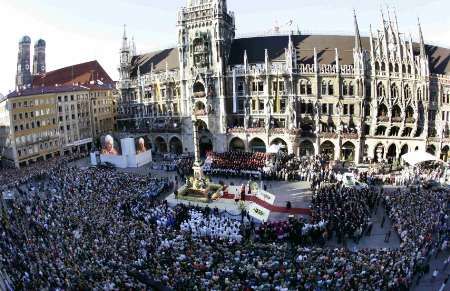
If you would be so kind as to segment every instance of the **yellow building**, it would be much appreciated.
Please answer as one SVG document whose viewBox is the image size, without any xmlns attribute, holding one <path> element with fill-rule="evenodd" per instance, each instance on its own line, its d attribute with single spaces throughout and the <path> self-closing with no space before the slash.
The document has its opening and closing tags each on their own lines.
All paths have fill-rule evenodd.
<svg viewBox="0 0 450 291">
<path fill-rule="evenodd" d="M 60 86 L 34 88 L 13 92 L 0 102 L 0 142 L 4 161 L 17 167 L 58 155 L 81 151 L 86 151 L 90 149 L 94 140 L 102 134 L 113 131 L 116 126 L 116 103 L 113 96 L 111 86 L 92 83 L 88 85 Z"/>
</svg>

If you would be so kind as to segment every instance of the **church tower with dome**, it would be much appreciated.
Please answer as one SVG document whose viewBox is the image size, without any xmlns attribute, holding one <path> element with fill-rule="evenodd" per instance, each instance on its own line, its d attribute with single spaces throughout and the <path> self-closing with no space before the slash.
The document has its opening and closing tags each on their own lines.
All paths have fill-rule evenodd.
<svg viewBox="0 0 450 291">
<path fill-rule="evenodd" d="M 30 63 L 30 54 L 31 38 L 28 36 L 23 36 L 19 43 L 18 61 L 17 66 L 16 84 L 16 88 L 25 88 L 31 86 L 32 81 Z"/>
</svg>

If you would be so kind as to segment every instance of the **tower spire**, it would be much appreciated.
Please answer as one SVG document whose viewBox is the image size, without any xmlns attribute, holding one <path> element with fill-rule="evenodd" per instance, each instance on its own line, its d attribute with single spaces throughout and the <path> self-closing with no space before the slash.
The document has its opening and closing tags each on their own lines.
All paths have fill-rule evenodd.
<svg viewBox="0 0 450 291">
<path fill-rule="evenodd" d="M 359 52 L 362 50 L 362 47 L 360 33 L 355 9 L 353 9 L 354 19 L 355 38 L 355 50 Z"/>
<path fill-rule="evenodd" d="M 418 27 L 419 31 L 420 45 L 420 56 L 423 57 L 425 56 L 425 47 L 423 35 L 421 25 L 419 17 L 418 20 Z"/>
<path fill-rule="evenodd" d="M 131 48 L 131 52 L 132 56 L 136 56 L 137 54 L 135 41 L 134 37 L 132 37 Z"/>
<path fill-rule="evenodd" d="M 127 37 L 126 28 L 126 24 L 124 24 L 123 39 L 122 50 L 124 51 L 129 49 L 128 39 Z"/>
</svg>

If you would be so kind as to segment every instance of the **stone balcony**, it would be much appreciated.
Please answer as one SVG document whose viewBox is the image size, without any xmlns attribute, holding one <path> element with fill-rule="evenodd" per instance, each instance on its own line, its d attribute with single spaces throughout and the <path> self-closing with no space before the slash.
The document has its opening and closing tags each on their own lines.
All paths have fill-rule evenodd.
<svg viewBox="0 0 450 291">
<path fill-rule="evenodd" d="M 202 98 L 206 97 L 206 92 L 202 91 L 201 92 L 197 92 L 193 93 L 193 97 L 196 98 Z"/>
<path fill-rule="evenodd" d="M 181 127 L 154 127 L 149 129 L 149 132 L 154 133 L 181 133 L 182 130 Z"/>
<path fill-rule="evenodd" d="M 341 136 L 344 139 L 358 139 L 359 137 L 358 133 L 342 133 Z"/>
<path fill-rule="evenodd" d="M 234 128 L 229 128 L 227 129 L 227 133 L 231 134 L 232 133 L 263 133 L 267 130 L 263 127 L 253 128 L 249 128 L 245 129 L 244 127 L 232 127 Z"/>
<path fill-rule="evenodd" d="M 269 130 L 269 134 L 274 135 L 278 134 L 282 134 L 297 135 L 301 133 L 301 131 L 300 129 L 296 129 L 278 128 L 272 128 Z"/>
<path fill-rule="evenodd" d="M 319 135 L 321 138 L 334 139 L 338 137 L 338 134 L 335 132 L 323 132 L 319 133 Z"/>
</svg>

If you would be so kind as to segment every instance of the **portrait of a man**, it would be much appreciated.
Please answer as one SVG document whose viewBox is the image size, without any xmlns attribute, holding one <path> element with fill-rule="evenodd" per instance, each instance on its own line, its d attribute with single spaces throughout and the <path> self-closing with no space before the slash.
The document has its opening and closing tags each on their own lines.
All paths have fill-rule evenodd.
<svg viewBox="0 0 450 291">
<path fill-rule="evenodd" d="M 114 143 L 114 138 L 110 135 L 106 135 L 104 139 L 104 144 L 102 149 L 101 154 L 106 155 L 119 155 L 119 153 L 117 149 L 115 148 Z"/>
<path fill-rule="evenodd" d="M 142 137 L 138 139 L 138 142 L 136 150 L 137 154 L 143 153 L 147 151 L 147 146 L 146 148 L 144 137 L 143 139 Z"/>
</svg>

